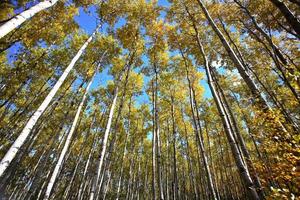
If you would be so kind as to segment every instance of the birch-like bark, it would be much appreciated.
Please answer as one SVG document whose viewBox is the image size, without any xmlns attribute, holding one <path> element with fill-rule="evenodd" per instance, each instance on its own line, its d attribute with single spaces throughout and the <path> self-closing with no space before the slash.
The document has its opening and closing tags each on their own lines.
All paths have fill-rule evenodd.
<svg viewBox="0 0 300 200">
<path fill-rule="evenodd" d="M 229 120 L 227 119 L 225 111 L 221 103 L 220 97 L 217 93 L 212 77 L 210 68 L 205 54 L 204 49 L 197 35 L 197 42 L 204 61 L 204 65 L 209 86 L 211 91 L 219 113 L 222 120 L 222 121 L 227 138 L 231 148 L 231 150 L 242 179 L 246 187 L 250 198 L 254 200 L 258 200 L 260 199 L 254 186 L 253 182 L 247 169 L 242 160 L 242 157 L 238 149 L 238 147 L 230 127 Z"/>
<path fill-rule="evenodd" d="M 232 132 L 231 129 L 230 124 L 227 117 L 223 107 L 219 96 L 216 90 L 212 77 L 210 68 L 208 64 L 207 58 L 205 54 L 203 46 L 199 38 L 199 34 L 196 27 L 194 19 L 189 12 L 187 8 L 186 9 L 193 23 L 194 30 L 196 31 L 196 41 L 204 61 L 204 65 L 208 81 L 209 86 L 211 91 L 223 124 L 225 132 L 233 154 L 237 167 L 239 171 L 244 184 L 247 188 L 248 194 L 251 199 L 260 199 L 256 191 L 248 170 L 244 164 L 240 153 Z M 221 32 L 216 26 L 209 14 L 207 10 L 201 0 L 197 0 L 201 8 L 209 22 L 212 27 L 219 37 L 231 58 L 236 65 L 242 77 L 246 79 L 250 85 L 254 87 L 253 90 L 258 92 L 256 86 L 249 76 L 244 72 L 246 72 L 243 66 L 238 59 Z M 262 97 L 258 94 L 259 103 L 263 104 L 263 109 L 268 109 L 268 106 Z M 254 96 L 257 97 L 257 95 Z"/>
<path fill-rule="evenodd" d="M 70 199 L 69 194 L 73 184 L 75 177 L 76 176 L 79 165 L 82 159 L 82 153 L 81 154 L 75 166 L 75 169 L 73 171 L 72 177 L 63 195 L 63 199 Z M 81 149 L 81 153 L 82 151 L 83 153 L 83 149 Z"/>
<path fill-rule="evenodd" d="M 44 10 L 55 5 L 58 1 L 59 0 L 46 0 L 42 2 L 41 2 L 34 6 L 33 6 L 27 10 L 24 11 L 11 19 L 0 26 L 0 39 L 15 29 L 27 20 L 28 20 L 36 14 L 43 10 Z"/>
<path fill-rule="evenodd" d="M 130 162 L 129 171 L 129 175 L 127 188 L 126 197 L 126 198 L 124 199 L 129 200 L 133 191 L 133 185 L 135 181 L 134 180 L 135 173 L 133 172 L 135 168 L 136 164 L 135 161 L 137 156 L 136 155 L 135 147 L 135 143 L 131 142 L 132 145 L 130 149 L 131 155 L 132 155 L 129 162 Z"/>
<path fill-rule="evenodd" d="M 191 87 L 191 92 L 193 95 L 193 99 L 194 107 L 197 119 L 196 122 L 198 124 L 200 137 L 198 138 L 199 142 L 200 152 L 203 159 L 203 161 L 205 172 L 207 175 L 207 187 L 208 187 L 210 191 L 210 195 L 212 199 L 217 199 L 216 191 L 215 191 L 213 179 L 212 171 L 210 168 L 208 161 L 208 155 L 207 155 L 204 143 L 203 133 L 200 121 L 200 117 L 199 113 L 198 106 L 196 98 L 196 95 L 193 87 Z"/>
<path fill-rule="evenodd" d="M 88 170 L 90 165 L 92 165 L 93 161 L 93 156 L 95 153 L 97 148 L 97 144 L 100 143 L 101 145 L 101 136 L 102 135 L 98 134 L 100 128 L 99 125 L 94 133 L 98 135 L 95 135 L 93 140 L 93 144 L 89 152 L 89 155 L 84 168 L 84 172 L 80 182 L 80 185 L 78 193 L 77 198 L 79 200 L 83 199 L 85 191 L 86 188 L 89 182 Z M 105 122 L 106 110 L 105 108 L 101 115 L 99 122 L 100 126 L 102 127 Z M 89 179 L 92 180 L 92 178 Z"/>
<path fill-rule="evenodd" d="M 50 92 L 39 107 L 31 117 L 24 128 L 21 133 L 5 155 L 0 164 L 0 177 L 2 176 L 5 171 L 9 166 L 11 162 L 14 158 L 19 150 L 21 148 L 28 137 L 30 135 L 31 131 L 40 117 L 47 108 L 53 98 L 61 86 L 71 70 L 72 70 L 75 64 L 82 54 L 90 42 L 91 42 L 97 31 L 100 26 L 98 26 L 93 33 L 83 45 L 77 53 L 63 73 Z"/>
<path fill-rule="evenodd" d="M 156 156 L 157 162 L 157 175 L 158 173 L 157 179 L 157 183 L 158 183 L 160 199 L 163 200 L 164 198 L 163 188 L 162 183 L 162 179 L 161 160 L 161 148 L 160 135 L 160 131 L 158 107 L 158 79 L 159 73 L 156 64 L 154 64 L 155 79 L 155 83 L 154 103 L 155 107 L 154 114 L 155 124 L 156 142 L 156 152 L 157 158 Z"/>
<path fill-rule="evenodd" d="M 30 187 L 34 190 L 32 192 L 28 193 L 25 197 L 25 199 L 40 199 L 41 196 L 44 191 L 47 181 L 51 173 L 52 165 L 56 162 L 58 158 L 56 156 L 49 164 L 48 161 L 50 159 L 50 155 L 55 152 L 53 147 L 52 144 L 55 144 L 54 141 L 58 141 L 58 147 L 55 149 L 59 150 L 63 143 L 65 139 L 67 132 L 68 131 L 64 131 L 62 135 L 61 134 L 61 139 L 55 138 L 51 141 L 53 142 L 50 147 L 48 152 L 44 161 L 43 159 L 42 165 L 43 166 L 39 167 L 39 173 L 38 171 L 35 177 L 36 178 L 35 183 L 31 183 L 34 184 Z M 47 170 L 47 171 L 46 175 L 44 176 L 43 177 L 42 170 Z M 44 179 L 43 183 L 41 185 L 41 180 Z M 47 166 L 51 166 L 48 169 L 47 168 Z M 60 134 L 57 134 L 57 138 L 59 135 Z"/>
<path fill-rule="evenodd" d="M 297 5 L 300 7 L 300 1 L 296 0 L 288 0 L 288 1 Z"/>
<path fill-rule="evenodd" d="M 248 71 L 252 73 L 258 82 L 269 96 L 278 109 L 280 109 L 283 115 L 287 122 L 291 123 L 292 126 L 295 131 L 299 130 L 298 126 L 290 116 L 286 110 L 284 106 L 278 99 L 274 93 L 275 92 L 270 91 L 266 86 L 260 79 L 257 74 L 245 61 L 241 52 L 238 47 L 232 39 L 225 27 L 225 23 L 221 22 L 223 29 L 230 41 L 233 46 L 234 46 L 238 56 L 243 64 L 243 65 L 247 66 Z M 274 62 L 275 65 L 279 71 L 279 73 L 276 69 L 272 69 L 285 84 L 291 91 L 294 95 L 296 99 L 300 102 L 297 92 L 288 79 L 288 78 L 285 74 L 287 69 L 283 69 L 275 53 L 276 52 L 272 53 L 264 42 L 260 39 L 258 35 L 251 30 L 243 21 L 241 21 L 248 30 L 254 37 L 256 40 L 264 46 L 266 51 L 270 56 Z M 288 128 L 283 124 L 286 130 Z M 290 71 L 289 69 L 289 73 L 295 73 Z M 220 20 L 222 20 L 221 17 Z M 282 75 L 279 74 L 281 73 Z"/>
<path fill-rule="evenodd" d="M 137 179 L 138 177 L 137 184 L 136 195 L 135 199 L 139 200 L 140 199 L 141 187 L 142 186 L 141 181 L 142 172 L 141 171 L 141 161 L 140 163 L 141 159 L 141 154 L 139 154 L 138 163 L 138 168 Z M 142 146 L 142 142 L 141 140 L 141 145 L 139 146 Z"/>
<path fill-rule="evenodd" d="M 228 54 L 228 55 L 231 59 L 235 65 L 239 73 L 251 91 L 254 98 L 257 102 L 262 108 L 263 110 L 267 111 L 270 109 L 267 103 L 261 94 L 257 86 L 250 76 L 249 74 L 233 50 L 224 36 L 215 23 L 211 17 L 202 0 L 197 0 L 198 3 L 206 17 L 209 23 L 213 30 L 219 38 Z M 193 18 L 190 14 L 189 12 L 190 17 Z M 191 20 L 194 22 L 194 19 Z"/>
<path fill-rule="evenodd" d="M 224 105 L 224 109 L 229 115 L 228 117 L 233 129 L 231 130 L 236 133 L 237 140 L 241 149 L 241 151 L 250 170 L 252 172 L 253 180 L 259 195 L 261 199 L 264 199 L 264 195 L 260 181 L 255 168 L 252 161 L 250 154 L 247 148 L 244 140 L 238 126 L 237 122 L 227 99 L 223 90 L 218 82 L 218 80 L 216 76 L 216 71 L 215 73 L 212 69 L 212 77 L 215 81 L 216 85 L 220 92 L 220 98 L 222 102 L 223 100 Z"/>
<path fill-rule="evenodd" d="M 128 65 L 128 66 L 127 70 L 124 82 L 125 81 L 123 88 L 123 90 L 119 105 L 119 108 L 116 115 L 114 126 L 113 130 L 118 130 L 119 122 L 123 108 L 126 94 L 127 90 L 127 88 L 130 72 L 131 67 L 133 62 L 134 54 L 133 54 L 130 59 Z M 102 173 L 104 174 L 107 168 L 108 170 L 110 165 L 112 161 L 111 158 L 114 150 L 114 146 L 116 141 L 117 135 L 117 131 L 116 133 L 112 135 L 112 138 L 109 145 L 108 150 L 105 161 L 105 166 Z M 98 191 L 100 191 L 102 187 L 102 184 L 99 184 L 98 187 Z M 130 97 L 129 107 L 129 111 L 130 113 L 131 103 L 131 98 L 133 97 Z M 100 192 L 97 192 L 97 196 L 99 193 Z M 130 122 L 129 125 L 130 127 Z"/>
<path fill-rule="evenodd" d="M 176 150 L 176 138 L 175 115 L 174 101 L 174 97 L 172 95 L 171 98 L 171 114 L 172 124 L 173 142 L 173 184 L 174 182 L 173 189 L 173 198 L 174 200 L 179 199 L 179 195 L 178 193 L 179 189 L 178 184 L 177 165 Z"/>
<path fill-rule="evenodd" d="M 256 19 L 245 6 L 243 6 L 241 2 L 238 0 L 234 0 L 234 1 L 245 13 L 250 19 L 255 27 L 262 35 L 266 40 L 272 48 L 274 51 L 274 52 L 278 57 L 281 61 L 282 63 L 287 64 L 287 60 L 286 60 L 278 47 L 273 43 L 272 39 L 258 24 Z"/>
<path fill-rule="evenodd" d="M 61 99 L 65 96 L 65 92 L 68 91 L 68 87 L 64 92 L 64 94 L 60 95 L 60 97 L 56 99 L 48 106 L 48 112 L 47 112 L 45 117 L 35 125 L 35 127 L 32 131 L 32 133 L 28 140 L 32 140 L 31 139 L 36 132 L 33 130 L 41 130 L 40 125 L 45 124 L 43 123 L 47 117 L 47 116 L 51 116 L 52 114 L 55 110 L 57 106 Z M 17 133 L 19 129 L 18 128 L 21 122 L 22 121 L 18 120 L 14 121 L 12 118 L 10 123 L 6 125 L 5 129 L 0 131 L 0 132 L 2 131 L 7 132 L 5 137 L 9 140 L 13 140 L 15 133 Z M 5 175 L 6 177 L 8 173 L 9 175 L 10 170 L 7 170 Z M 14 160 L 14 162 L 16 162 L 18 161 L 17 156 Z M 4 176 L 2 176 L 2 180 L 0 182 L 3 182 Z M 13 163 L 11 163 L 10 168 L 13 166 Z M 21 151 L 24 152 L 20 154 L 24 154 L 25 151 Z M 16 131 L 11 131 L 13 130 L 18 130 Z M 5 143 L 1 141 L 0 143 Z M 24 148 L 25 143 L 22 148 Z M 71 82 L 70 87 L 72 84 Z M 2 147 L 1 145 L 0 150 Z M 13 124 L 12 122 L 13 121 Z"/>
<path fill-rule="evenodd" d="M 198 191 L 193 168 L 193 165 L 191 161 L 190 152 L 190 148 L 188 136 L 187 127 L 184 119 L 184 115 L 183 108 L 181 112 L 182 114 L 182 120 L 184 127 L 184 138 L 186 142 L 186 149 L 185 147 L 186 153 L 188 164 L 189 172 L 190 172 L 189 174 L 191 182 L 191 185 L 194 193 L 194 197 L 195 199 L 199 199 Z"/>
<path fill-rule="evenodd" d="M 65 134 L 66 136 L 66 132 L 67 131 L 63 131 L 64 126 L 64 121 L 61 121 L 59 125 L 57 130 L 55 130 L 56 134 L 52 136 L 51 137 L 50 141 L 48 141 L 48 145 L 44 148 L 48 149 L 48 151 L 46 155 L 43 159 L 42 164 L 37 171 L 30 186 L 30 189 L 27 194 L 25 198 L 26 199 L 30 199 L 32 195 L 36 193 L 38 186 L 39 183 L 42 176 L 43 171 L 47 165 L 49 158 L 50 160 L 50 155 L 55 152 L 55 149 L 59 149 L 64 140 Z M 73 107 L 75 103 L 75 99 L 73 99 L 69 104 L 67 107 L 67 112 L 63 115 L 63 119 L 65 119 L 69 116 L 69 112 Z M 70 88 L 72 84 L 75 79 L 74 79 L 64 92 L 64 94 L 61 94 L 59 98 L 54 102 L 49 107 L 53 106 L 59 102 L 65 95 L 65 94 Z M 75 96 L 79 93 L 80 87 L 81 89 L 85 81 L 77 88 L 79 88 L 75 94 L 73 95 Z M 52 110 L 51 112 L 46 116 L 51 116 Z M 58 147 L 56 148 L 55 147 L 56 143 L 58 143 Z M 59 134 L 61 133 L 62 130 L 64 134 Z M 53 110 L 55 110 L 55 106 L 54 108 Z M 47 119 L 47 118 L 48 117 L 44 118 Z"/>
<path fill-rule="evenodd" d="M 61 153 L 58 161 L 53 172 L 50 180 L 47 187 L 44 199 L 46 200 L 49 199 L 51 192 L 58 175 L 59 175 L 63 162 L 64 159 L 70 144 L 72 139 L 72 137 L 76 129 L 80 114 L 83 107 L 88 94 L 90 88 L 98 69 L 97 69 L 94 74 L 87 86 L 81 102 L 78 108 L 73 122 L 71 128 L 69 132 L 64 146 Z"/>
<path fill-rule="evenodd" d="M 79 200 L 81 199 L 83 189 L 86 178 L 87 171 L 91 160 L 92 152 L 92 148 L 91 151 L 89 153 L 88 158 L 85 165 L 84 169 L 83 178 L 81 180 L 78 193 L 77 198 Z"/>
<path fill-rule="evenodd" d="M 92 162 L 92 155 L 94 154 L 97 144 L 97 143 L 99 139 L 99 135 L 95 136 L 94 135 L 93 142 L 92 146 L 89 152 L 88 158 L 85 165 L 84 170 L 84 172 L 81 179 L 78 193 L 77 198 L 79 200 L 81 200 L 83 196 L 82 194 L 84 193 L 84 185 L 86 182 L 87 177 L 86 177 L 90 163 Z M 100 125 L 102 121 L 103 119 L 103 117 L 105 113 L 104 111 L 103 113 L 100 120 Z"/>
<path fill-rule="evenodd" d="M 6 174 L 0 179 L 0 192 L 3 188 L 7 188 L 6 187 L 10 180 L 11 182 L 12 180 L 12 176 L 14 175 L 19 163 L 23 160 L 23 159 L 30 151 L 30 150 L 36 141 L 38 137 L 41 133 L 40 129 L 41 131 L 45 125 L 43 122 L 44 120 L 41 121 L 41 122 L 37 124 L 37 125 L 33 131 L 33 133 L 26 142 L 22 148 L 21 151 L 16 157 L 10 168 L 8 169 Z M 54 110 L 54 107 L 49 113 L 50 116 L 51 114 Z"/>
<path fill-rule="evenodd" d="M 165 186 L 166 196 L 166 200 L 169 200 L 170 199 L 169 190 L 169 174 L 171 170 L 168 168 L 170 168 L 169 157 L 170 157 L 169 154 L 170 151 L 169 146 L 169 131 L 170 133 L 169 128 L 169 121 L 167 121 L 167 136 L 165 136 L 166 140 L 166 153 L 165 170 L 165 180 L 166 178 L 165 183 L 166 181 Z"/>
<path fill-rule="evenodd" d="M 107 184 L 104 190 L 103 200 L 107 199 L 106 198 L 106 195 L 109 189 L 110 183 L 112 176 L 112 175 L 110 172 L 108 175 L 108 179 Z"/>
<path fill-rule="evenodd" d="M 132 59 L 128 61 L 127 62 L 120 73 L 118 75 L 115 82 L 115 87 L 113 93 L 113 101 L 110 108 L 108 121 L 107 122 L 105 131 L 102 142 L 102 147 L 99 161 L 98 165 L 97 174 L 93 181 L 91 191 L 89 197 L 90 200 L 96 199 L 98 195 L 98 191 L 100 191 L 96 188 L 99 186 L 101 173 L 104 160 L 106 154 L 107 146 L 108 139 L 110 132 L 112 121 L 113 116 L 117 101 L 119 90 L 119 85 L 123 77 L 126 70 L 130 70 L 131 64 Z M 98 188 L 101 189 L 101 187 Z"/>
<path fill-rule="evenodd" d="M 123 166 L 122 164 L 120 173 L 119 177 L 117 191 L 117 195 L 116 200 L 119 200 L 119 196 L 121 188 L 122 179 L 124 170 L 124 164 Z M 127 133 L 124 147 L 122 159 L 122 163 L 123 163 L 126 155 L 127 147 L 127 143 L 129 135 L 129 133 Z"/>
<path fill-rule="evenodd" d="M 265 99 L 264 99 L 263 95 L 260 91 L 255 82 L 244 65 L 241 62 L 233 50 L 224 36 L 215 23 L 211 17 L 202 0 L 197 0 L 198 3 L 206 17 L 209 23 L 213 30 L 219 38 L 228 54 L 228 55 L 234 64 L 242 78 L 243 79 L 250 90 L 254 99 L 256 104 L 265 112 L 272 112 L 272 110 Z M 287 133 L 286 129 L 280 121 L 276 121 L 277 124 L 279 129 L 284 132 Z M 198 33 L 197 28 L 195 24 L 195 20 L 191 14 L 187 11 L 193 23 L 194 28 L 198 35 Z M 276 120 L 272 119 L 272 122 Z"/>
<path fill-rule="evenodd" d="M 38 98 L 42 96 L 43 97 L 45 93 L 47 93 L 51 87 L 47 87 L 47 85 L 55 73 L 56 72 L 52 72 L 50 76 L 49 75 L 47 79 L 44 83 L 38 90 L 34 95 L 31 100 L 30 100 L 25 104 L 24 108 L 19 107 L 19 109 L 13 113 L 9 119 L 9 121 L 16 123 L 18 122 L 17 120 L 22 116 L 27 113 L 28 113 L 29 108 L 33 105 L 34 105 L 34 103 Z M 0 121 L 2 121 L 1 119 Z M 10 125 L 9 123 L 8 125 Z"/>
<path fill-rule="evenodd" d="M 93 186 L 92 186 L 94 190 L 93 189 L 91 193 L 89 199 L 92 200 L 94 199 L 96 186 L 97 186 L 100 178 L 102 168 L 105 155 L 107 147 L 108 138 L 110 131 L 113 115 L 117 100 L 118 94 L 118 85 L 116 85 L 115 88 L 113 101 L 110 109 L 108 123 L 107 121 L 106 129 L 104 135 L 104 137 L 102 143 L 102 149 L 98 166 L 97 175 L 95 178 L 95 181 Z M 117 82 L 116 84 L 118 84 Z"/>
<path fill-rule="evenodd" d="M 252 31 L 250 31 L 258 41 L 264 45 L 268 54 L 270 54 L 270 56 L 274 62 L 275 65 L 282 75 L 278 75 L 284 82 L 286 86 L 290 89 L 293 95 L 294 95 L 298 102 L 300 102 L 300 98 L 299 95 L 296 90 L 292 85 L 289 80 L 287 76 L 288 72 L 295 76 L 295 72 L 292 71 L 294 70 L 290 70 L 286 67 L 282 66 L 282 63 L 287 66 L 288 62 L 288 61 L 284 56 L 281 51 L 278 47 L 273 41 L 271 37 L 259 26 L 256 19 L 244 5 L 238 0 L 234 0 L 245 13 L 251 20 L 254 26 L 261 34 L 266 40 L 270 46 L 272 50 L 273 51 L 269 50 L 269 49 L 259 37 L 257 34 Z M 230 36 L 226 30 L 223 22 L 221 22 L 223 28 L 226 32 L 227 36 L 228 36 L 230 41 L 231 41 L 238 52 L 237 52 L 243 64 L 244 64 L 244 62 L 241 54 L 237 47 L 232 40 Z M 246 26 L 249 31 L 250 29 L 251 28 Z M 277 70 L 276 73 L 278 73 Z"/>
<path fill-rule="evenodd" d="M 63 199 L 68 199 L 72 198 L 73 200 L 72 196 L 70 197 L 69 198 L 69 194 L 73 187 L 72 187 L 75 177 L 77 173 L 77 171 L 82 159 L 83 159 L 83 154 L 84 148 L 87 144 L 88 140 L 87 137 L 89 136 L 92 129 L 92 127 L 95 121 L 95 116 L 96 112 L 95 110 L 92 119 L 92 121 L 87 129 L 88 129 L 87 133 L 84 138 L 84 142 L 81 145 L 80 150 L 80 154 L 78 158 L 75 160 L 77 160 L 76 163 L 71 180 L 66 188 L 64 192 Z M 95 143 L 95 135 L 93 138 L 94 141 L 93 144 Z M 91 150 L 89 154 L 90 156 L 91 154 Z M 76 193 L 75 198 L 77 195 Z M 80 120 L 79 123 L 80 125 Z"/>
<path fill-rule="evenodd" d="M 208 186 L 210 193 L 212 199 L 217 199 L 213 184 L 212 175 L 211 176 L 211 171 L 208 164 L 206 152 L 204 147 L 202 131 L 201 125 L 199 121 L 199 115 L 197 110 L 197 106 L 195 98 L 195 96 L 189 75 L 188 65 L 186 61 L 186 57 L 181 49 L 180 50 L 181 55 L 184 60 L 186 71 L 186 76 L 188 81 L 189 93 L 190 105 L 191 107 L 193 120 L 195 128 L 195 134 L 198 146 L 200 149 L 201 156 L 204 164 L 205 170 L 205 172 L 207 176 L 207 180 Z M 197 121 L 196 116 L 196 114 L 198 119 Z"/>
<path fill-rule="evenodd" d="M 154 81 L 152 81 L 152 91 L 153 109 L 153 125 L 152 142 L 152 199 L 155 200 L 156 200 L 156 138 L 155 121 L 155 102 L 154 97 L 155 99 L 154 86 Z"/>
<path fill-rule="evenodd" d="M 39 158 L 37 163 L 35 165 L 30 173 L 27 183 L 25 185 L 22 190 L 23 190 L 22 199 L 25 199 L 25 196 L 29 190 L 32 184 L 32 182 L 35 177 L 37 169 L 40 165 L 41 161 L 42 162 L 46 152 L 46 148 L 45 148 Z"/>
</svg>

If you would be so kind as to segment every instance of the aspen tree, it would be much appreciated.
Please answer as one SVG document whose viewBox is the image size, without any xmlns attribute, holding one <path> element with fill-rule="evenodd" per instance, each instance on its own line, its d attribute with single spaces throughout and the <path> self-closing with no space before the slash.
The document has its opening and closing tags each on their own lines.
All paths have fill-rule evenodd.
<svg viewBox="0 0 300 200">
<path fill-rule="evenodd" d="M 47 96 L 39 107 L 31 117 L 22 131 L 14 143 L 10 148 L 4 157 L 1 161 L 0 166 L 0 177 L 1 177 L 16 155 L 19 149 L 23 145 L 30 133 L 33 128 L 40 117 L 47 108 L 49 104 L 61 86 L 71 70 L 72 70 L 75 64 L 80 57 L 83 53 L 86 48 L 96 34 L 96 33 L 100 27 L 99 25 L 79 50 L 66 69 Z"/>
<path fill-rule="evenodd" d="M 33 6 L 29 9 L 24 11 L 6 22 L 0 26 L 0 39 L 15 29 L 26 21 L 28 20 L 36 14 L 46 9 L 55 5 L 58 1 L 59 0 L 45 0 Z"/>
<path fill-rule="evenodd" d="M 58 160 L 53 172 L 50 180 L 48 184 L 44 199 L 49 199 L 53 187 L 55 183 L 56 179 L 60 172 L 61 168 L 63 164 L 64 159 L 67 152 L 70 144 L 72 140 L 72 137 L 76 129 L 77 124 L 82 110 L 88 94 L 90 88 L 94 80 L 94 78 L 96 74 L 98 71 L 99 66 L 98 65 L 93 76 L 87 85 L 86 89 L 78 108 L 71 127 L 66 139 L 64 146 Z M 105 55 L 105 54 L 106 53 L 102 54 Z"/>
</svg>

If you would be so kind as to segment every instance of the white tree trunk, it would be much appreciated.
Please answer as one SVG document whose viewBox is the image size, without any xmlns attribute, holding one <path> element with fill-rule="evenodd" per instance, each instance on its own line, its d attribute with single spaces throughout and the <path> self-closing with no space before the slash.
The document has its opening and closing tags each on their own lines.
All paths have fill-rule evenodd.
<svg viewBox="0 0 300 200">
<path fill-rule="evenodd" d="M 116 200 L 119 200 L 119 195 L 121 187 L 123 173 L 124 171 L 124 165 L 122 165 L 121 168 L 120 176 L 119 177 L 117 191 L 117 195 Z M 122 159 L 122 163 L 123 163 L 127 152 L 127 146 L 129 135 L 129 131 L 126 136 L 125 144 L 124 147 Z"/>
<path fill-rule="evenodd" d="M 76 164 L 75 168 L 73 172 L 72 177 L 69 183 L 68 184 L 68 185 L 64 193 L 63 198 L 64 199 L 68 199 L 69 193 L 73 184 L 75 177 L 76 176 L 79 165 L 82 159 L 82 154 L 81 154 L 79 159 Z M 83 151 L 82 149 L 81 151 Z"/>
<path fill-rule="evenodd" d="M 21 133 L 5 155 L 0 164 L 0 177 L 1 177 L 10 164 L 13 159 L 26 140 L 37 121 L 46 109 L 49 104 L 63 83 L 69 73 L 73 68 L 75 64 L 93 38 L 97 31 L 100 26 L 98 26 L 95 30 L 94 32 L 83 45 L 77 53 L 63 73 L 50 92 L 36 111 L 31 117 L 24 128 Z"/>
<path fill-rule="evenodd" d="M 105 154 L 106 153 L 108 137 L 110 132 L 111 124 L 115 107 L 116 105 L 118 93 L 118 88 L 116 88 L 113 101 L 110 110 L 109 117 L 106 128 L 104 136 L 102 143 L 102 149 L 100 158 L 97 172 L 97 176 L 95 180 L 93 188 L 94 188 L 94 191 L 97 191 L 97 187 L 99 180 L 103 163 Z M 93 200 L 95 195 L 95 192 L 91 192 L 90 196 L 90 200 Z M 117 84 L 116 87 L 118 87 Z"/>
<path fill-rule="evenodd" d="M 246 188 L 250 199 L 256 200 L 260 199 L 255 188 L 246 164 L 243 162 L 241 153 L 238 149 L 238 145 L 235 140 L 232 130 L 230 126 L 230 122 L 223 106 L 219 95 L 216 89 L 214 80 L 213 79 L 211 74 L 211 70 L 202 44 L 199 39 L 197 34 L 197 43 L 201 54 L 203 58 L 205 71 L 206 73 L 208 84 L 212 94 L 213 98 L 222 121 L 223 127 L 234 158 L 235 162 L 240 174 L 242 180 Z"/>
<path fill-rule="evenodd" d="M 88 84 L 85 92 L 81 102 L 78 108 L 74 119 L 70 130 L 67 137 L 66 141 L 61 153 L 58 161 L 53 172 L 50 180 L 47 187 L 44 199 L 49 199 L 51 192 L 57 177 L 59 174 L 67 151 L 71 142 L 72 137 L 75 131 L 79 118 L 80 114 L 84 104 L 87 97 L 88 92 L 96 74 L 96 71 Z"/>
<path fill-rule="evenodd" d="M 34 6 L 33 6 L 27 10 L 24 11 L 18 15 L 14 17 L 2 25 L 0 27 L 0 39 L 15 29 L 27 20 L 29 19 L 39 12 L 53 6 L 54 5 L 59 1 L 57 0 L 44 0 L 46 1 L 41 2 Z"/>
<path fill-rule="evenodd" d="M 82 193 L 84 186 L 84 184 L 86 180 L 86 176 L 87 172 L 90 162 L 92 154 L 92 150 L 89 154 L 88 159 L 85 166 L 82 180 L 81 181 L 78 193 L 77 199 L 80 200 L 81 200 Z"/>
<path fill-rule="evenodd" d="M 105 188 L 104 195 L 103 196 L 103 200 L 107 199 L 106 198 L 106 195 L 109 189 L 111 179 L 112 175 L 110 172 L 108 175 L 109 176 L 106 187 Z"/>
</svg>

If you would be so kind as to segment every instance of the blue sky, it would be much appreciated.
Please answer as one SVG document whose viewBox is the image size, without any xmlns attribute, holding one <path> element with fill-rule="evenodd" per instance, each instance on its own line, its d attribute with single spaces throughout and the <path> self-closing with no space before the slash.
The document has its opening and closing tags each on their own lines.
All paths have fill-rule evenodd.
<svg viewBox="0 0 300 200">
<path fill-rule="evenodd" d="M 86 32 L 87 34 L 91 34 L 96 27 L 96 10 L 94 6 L 90 6 L 88 10 L 90 12 L 84 12 L 84 10 L 80 8 L 79 13 L 75 18 L 75 21 L 79 24 L 80 28 Z M 91 88 L 93 89 L 100 86 L 105 86 L 109 80 L 112 80 L 112 77 L 108 74 L 108 70 L 107 68 L 97 75 Z M 12 55 L 16 55 L 18 50 L 20 46 L 19 44 L 15 44 L 14 46 L 9 49 L 8 57 L 10 62 L 13 60 L 10 56 Z M 206 98 L 210 98 L 211 94 L 205 79 L 200 82 L 200 83 L 204 88 L 205 89 L 204 96 Z M 146 94 L 144 92 L 144 94 L 138 97 L 137 99 L 138 103 L 145 103 L 149 100 Z M 163 6 L 168 6 L 171 4 L 166 0 L 158 0 L 158 5 Z M 116 24 L 116 28 L 123 26 L 126 22 L 123 18 Z M 148 62 L 144 55 L 143 61 L 146 66 Z M 144 81 L 146 83 L 148 82 L 148 78 L 146 77 L 145 76 Z M 162 16 L 164 16 L 164 13 L 161 13 Z M 17 11 L 15 12 L 19 12 L 21 11 Z"/>
<path fill-rule="evenodd" d="M 81 9 L 80 8 L 79 15 L 75 17 L 76 22 L 77 22 L 82 29 L 89 34 L 91 34 L 96 27 L 96 18 L 95 7 L 90 7 L 89 10 L 89 14 L 88 14 Z M 92 88 L 96 88 L 100 85 L 106 85 L 107 81 L 112 79 L 112 77 L 107 74 L 107 70 L 105 70 L 101 73 L 97 75 L 95 80 L 92 86 Z M 206 80 L 203 80 L 199 83 L 204 87 L 205 91 L 204 96 L 206 98 L 210 98 L 211 96 Z M 144 94 L 139 97 L 138 97 L 137 101 L 139 101 L 139 103 L 142 103 L 148 100 L 148 99 L 145 94 Z M 171 4 L 166 0 L 158 0 L 158 5 L 164 6 L 168 6 Z M 120 20 L 116 25 L 117 28 L 122 26 L 125 22 L 124 20 Z M 147 64 L 147 60 L 143 59 L 144 63 Z M 147 79 L 145 78 L 144 82 L 147 82 Z M 164 13 L 161 14 L 164 15 Z"/>
</svg>

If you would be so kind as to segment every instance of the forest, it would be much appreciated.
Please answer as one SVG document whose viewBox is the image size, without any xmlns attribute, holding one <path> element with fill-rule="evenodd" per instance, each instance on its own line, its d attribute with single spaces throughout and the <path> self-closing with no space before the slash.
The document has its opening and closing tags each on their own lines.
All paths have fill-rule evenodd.
<svg viewBox="0 0 300 200">
<path fill-rule="evenodd" d="M 0 200 L 103 200 L 107 199 L 128 200 L 300 200 L 300 0 L 0 0 Z"/>
</svg>

